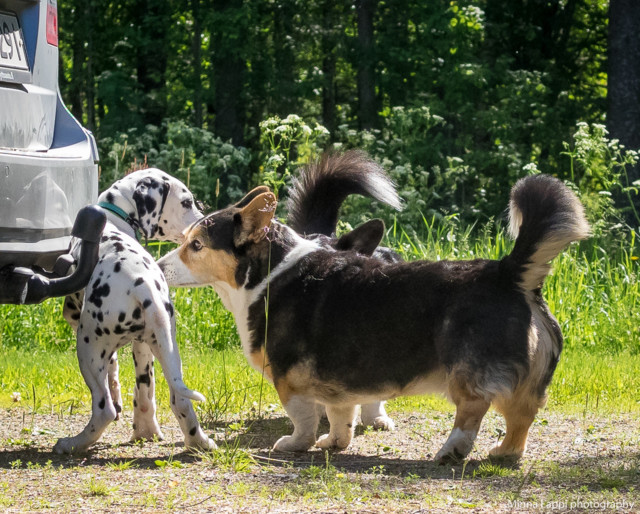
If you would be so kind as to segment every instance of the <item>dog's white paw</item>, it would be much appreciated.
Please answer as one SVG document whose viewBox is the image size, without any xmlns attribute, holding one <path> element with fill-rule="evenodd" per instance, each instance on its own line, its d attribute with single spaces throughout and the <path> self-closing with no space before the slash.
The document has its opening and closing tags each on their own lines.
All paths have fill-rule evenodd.
<svg viewBox="0 0 640 514">
<path fill-rule="evenodd" d="M 388 431 L 393 431 L 395 428 L 395 423 L 390 417 L 385 415 L 386 416 L 381 416 L 377 417 L 372 420 L 363 420 L 363 425 L 368 426 L 372 426 L 375 430 Z"/>
<path fill-rule="evenodd" d="M 217 445 L 211 438 L 207 437 L 200 428 L 196 436 L 191 436 L 185 440 L 185 446 L 189 448 L 207 451 L 208 450 L 212 450 L 217 448 Z"/>
<path fill-rule="evenodd" d="M 341 438 L 337 436 L 333 436 L 330 434 L 324 434 L 318 438 L 315 444 L 319 448 L 326 450 L 336 449 L 340 450 L 344 449 L 348 447 L 350 443 L 350 438 Z"/>
<path fill-rule="evenodd" d="M 149 441 L 158 440 L 160 441 L 164 439 L 163 434 L 156 420 L 154 418 L 153 422 L 148 423 L 144 423 L 136 422 L 132 438 L 132 441 L 138 441 L 145 440 Z"/>
<path fill-rule="evenodd" d="M 375 403 L 365 404 L 361 406 L 361 421 L 364 426 L 372 426 L 375 430 L 390 431 L 394 430 L 395 426 L 394 422 L 387 414 L 385 408 L 385 402 L 377 402 Z"/>
<path fill-rule="evenodd" d="M 201 436 L 196 438 L 190 438 L 186 445 L 189 448 L 193 448 L 203 450 L 212 450 L 217 448 L 216 443 L 212 439 L 208 437 L 203 433 L 201 433 Z"/>
<path fill-rule="evenodd" d="M 477 433 L 471 430 L 465 431 L 455 427 L 443 446 L 435 456 L 436 461 L 440 462 L 455 461 L 460 461 L 465 459 L 472 449 Z"/>
<path fill-rule="evenodd" d="M 78 443 L 77 438 L 73 437 L 69 437 L 67 438 L 62 438 L 58 439 L 58 440 L 53 448 L 53 451 L 58 454 L 68 454 L 81 452 L 85 450 L 87 447 Z"/>
<path fill-rule="evenodd" d="M 307 451 L 313 444 L 313 440 L 307 441 L 295 438 L 292 436 L 283 436 L 276 442 L 273 448 L 276 451 L 294 452 L 298 452 Z"/>
</svg>

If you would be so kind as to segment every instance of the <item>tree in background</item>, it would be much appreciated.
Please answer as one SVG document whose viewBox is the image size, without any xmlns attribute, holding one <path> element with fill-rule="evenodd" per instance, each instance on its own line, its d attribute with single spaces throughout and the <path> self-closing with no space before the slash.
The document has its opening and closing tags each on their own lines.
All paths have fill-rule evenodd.
<svg viewBox="0 0 640 514">
<path fill-rule="evenodd" d="M 212 56 L 211 83 L 213 87 L 213 95 L 210 114 L 214 120 L 213 125 L 214 133 L 224 140 L 231 140 L 234 145 L 244 145 L 244 127 L 245 117 L 243 96 L 246 64 L 243 53 L 247 35 L 247 25 L 246 14 L 242 0 L 214 0 L 211 19 L 212 35 Z"/>
<path fill-rule="evenodd" d="M 356 0 L 357 20 L 357 50 L 356 54 L 357 72 L 358 110 L 359 125 L 361 129 L 371 129 L 377 126 L 377 113 L 375 69 L 376 60 L 375 53 L 374 26 L 374 19 L 377 0 Z"/>
<path fill-rule="evenodd" d="M 640 24 L 640 3 L 633 0 L 610 0 L 609 14 L 608 55 L 607 124 L 610 135 L 621 142 L 628 149 L 640 149 L 640 36 L 639 32 Z M 630 184 L 640 178 L 640 167 L 636 165 L 627 169 Z M 636 205 L 640 208 L 640 201 L 636 200 Z M 626 200 L 621 198 L 621 203 Z"/>
<path fill-rule="evenodd" d="M 415 206 L 430 215 L 456 212 L 471 218 L 500 215 L 509 192 L 504 184 L 512 183 L 534 164 L 539 170 L 565 178 L 573 176 L 564 143 L 573 139 L 578 121 L 603 124 L 607 117 L 611 133 L 630 148 L 637 148 L 639 54 L 633 32 L 640 7 L 627 0 L 607 0 L 430 0 L 359 0 L 352 2 L 317 0 L 166 0 L 152 4 L 149 0 L 60 0 L 62 92 L 75 115 L 95 131 L 102 155 L 114 153 L 129 138 L 115 163 L 157 155 L 156 148 L 174 145 L 168 134 L 181 134 L 180 141 L 209 141 L 203 132 L 185 135 L 191 128 L 201 128 L 224 142 L 246 146 L 253 160 L 233 178 L 235 192 L 254 184 L 266 154 L 260 143 L 260 123 L 269 117 L 296 114 L 311 125 L 320 121 L 329 128 L 334 145 L 366 147 L 393 172 L 405 195 L 415 195 Z M 178 151 L 180 169 L 200 169 L 197 145 Z M 608 45 L 607 19 L 612 16 Z M 228 163 L 220 162 L 219 170 L 228 170 Z M 609 61 L 609 86 L 607 90 L 607 52 Z M 227 148 L 220 155 L 236 155 Z M 299 158 L 294 147 L 289 156 Z"/>
<path fill-rule="evenodd" d="M 334 132 L 337 126 L 336 115 L 336 107 L 337 103 L 336 92 L 336 77 L 337 71 L 338 49 L 341 39 L 340 26 L 341 4 L 330 0 L 323 0 L 320 4 L 320 11 L 319 15 L 321 22 L 320 35 L 321 33 L 321 45 L 320 50 L 322 58 L 321 72 L 322 74 L 322 110 L 321 119 L 324 126 L 328 129 L 330 133 Z"/>
<path fill-rule="evenodd" d="M 166 70 L 167 70 L 169 45 L 171 31 L 167 30 L 171 25 L 169 0 L 134 0 L 132 8 L 132 23 L 136 30 L 134 41 L 136 81 L 140 91 L 141 102 L 139 109 L 143 124 L 160 125 L 166 115 L 167 103 Z"/>
</svg>

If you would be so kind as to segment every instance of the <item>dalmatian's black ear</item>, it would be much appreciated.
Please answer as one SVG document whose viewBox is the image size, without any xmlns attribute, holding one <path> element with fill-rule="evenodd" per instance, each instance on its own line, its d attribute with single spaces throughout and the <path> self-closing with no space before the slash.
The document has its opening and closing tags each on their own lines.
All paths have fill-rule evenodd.
<svg viewBox="0 0 640 514">
<path fill-rule="evenodd" d="M 159 180 L 152 177 L 144 177 L 137 183 L 132 196 L 136 205 L 137 217 L 141 229 L 147 238 L 152 238 L 155 234 L 158 228 L 158 220 L 159 220 L 170 189 L 170 185 L 167 181 Z"/>
</svg>

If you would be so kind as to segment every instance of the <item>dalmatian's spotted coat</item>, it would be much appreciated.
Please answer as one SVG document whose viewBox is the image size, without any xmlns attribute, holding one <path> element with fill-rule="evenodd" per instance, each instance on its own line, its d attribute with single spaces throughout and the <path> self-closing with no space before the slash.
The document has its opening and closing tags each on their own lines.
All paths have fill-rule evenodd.
<svg viewBox="0 0 640 514">
<path fill-rule="evenodd" d="M 118 371 L 117 350 L 132 342 L 136 379 L 134 393 L 133 440 L 163 438 L 156 418 L 155 387 L 153 372 L 154 357 L 158 359 L 170 388 L 171 407 L 184 434 L 186 446 L 207 449 L 216 445 L 202 432 L 190 400 L 203 400 L 202 394 L 187 388 L 183 381 L 181 363 L 176 342 L 174 311 L 164 276 L 154 261 L 136 239 L 136 229 L 143 233 L 145 238 L 181 242 L 183 230 L 202 217 L 194 203 L 193 196 L 179 180 L 156 168 L 136 172 L 121 179 L 100 195 L 99 201 L 115 207 L 117 212 L 129 216 L 126 220 L 118 214 L 106 209 L 108 221 L 102 235 L 98 262 L 86 289 L 66 298 L 64 306 L 64 316 L 76 332 L 79 366 L 92 395 L 92 417 L 81 433 L 73 437 L 59 439 L 53 450 L 59 453 L 81 452 L 98 440 L 109 423 L 118 418 L 122 408 Z"/>
</svg>

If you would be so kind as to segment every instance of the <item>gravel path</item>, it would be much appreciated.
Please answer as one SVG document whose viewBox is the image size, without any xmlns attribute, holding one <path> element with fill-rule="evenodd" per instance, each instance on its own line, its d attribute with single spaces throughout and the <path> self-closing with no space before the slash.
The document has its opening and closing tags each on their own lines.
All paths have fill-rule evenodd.
<svg viewBox="0 0 640 514">
<path fill-rule="evenodd" d="M 279 436 L 290 431 L 289 420 L 277 412 L 265 419 L 249 420 L 239 419 L 207 428 L 222 448 L 211 457 L 185 453 L 179 428 L 170 415 L 160 419 L 166 440 L 141 444 L 129 444 L 131 421 L 127 414 L 108 428 L 102 440 L 90 452 L 75 457 L 59 456 L 51 452 L 57 438 L 80 431 L 89 414 L 59 415 L 30 414 L 26 408 L 0 410 L 0 511 L 13 512 L 48 510 L 68 512 L 132 511 L 139 512 L 166 510 L 197 512 L 429 512 L 640 511 L 640 422 L 633 416 L 567 416 L 544 411 L 532 427 L 527 457 L 516 463 L 493 463 L 485 458 L 503 432 L 502 419 L 495 413 L 488 414 L 468 463 L 440 466 L 431 460 L 446 438 L 453 422 L 452 415 L 433 411 L 417 414 L 391 413 L 398 427 L 391 433 L 359 429 L 351 447 L 343 452 L 327 454 L 316 449 L 300 455 L 270 453 L 269 448 Z"/>
</svg>

